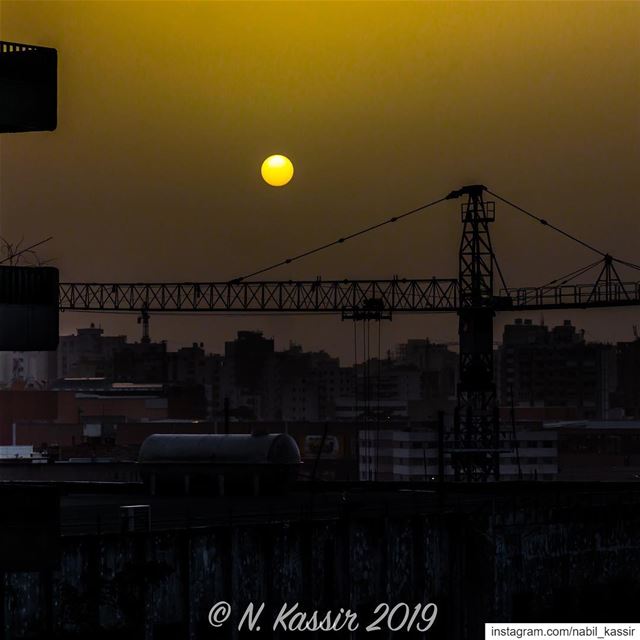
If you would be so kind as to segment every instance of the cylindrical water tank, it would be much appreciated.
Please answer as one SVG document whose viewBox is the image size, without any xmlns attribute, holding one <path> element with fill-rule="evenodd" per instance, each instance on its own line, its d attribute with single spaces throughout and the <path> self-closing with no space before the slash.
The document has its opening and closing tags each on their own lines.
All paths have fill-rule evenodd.
<svg viewBox="0 0 640 640">
<path fill-rule="evenodd" d="M 280 492 L 295 480 L 301 460 L 300 452 L 295 440 L 289 434 L 243 434 L 221 435 L 179 434 L 155 434 L 146 438 L 140 449 L 138 459 L 142 478 L 152 492 L 228 494 Z"/>
<path fill-rule="evenodd" d="M 220 435 L 180 434 L 155 434 L 146 438 L 139 451 L 139 462 L 190 462 L 199 463 L 204 462 L 222 464 L 271 464 L 298 465 L 301 461 L 299 449 L 294 439 L 287 434 L 265 434 L 261 435 L 243 434 Z"/>
</svg>

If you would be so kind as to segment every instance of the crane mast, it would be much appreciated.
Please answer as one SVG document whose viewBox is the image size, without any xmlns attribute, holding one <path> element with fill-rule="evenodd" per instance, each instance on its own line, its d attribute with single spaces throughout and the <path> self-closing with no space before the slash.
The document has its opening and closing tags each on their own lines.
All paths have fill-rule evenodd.
<svg viewBox="0 0 640 640">
<path fill-rule="evenodd" d="M 499 427 L 498 408 L 494 375 L 493 335 L 494 303 L 494 257 L 489 226 L 495 219 L 495 204 L 484 200 L 483 193 L 486 188 L 482 185 L 470 185 L 449 194 L 448 198 L 467 197 L 461 208 L 463 228 L 459 251 L 458 308 L 459 330 L 459 374 L 453 436 L 449 449 L 450 459 L 456 479 L 476 480 L 499 479 Z"/>
</svg>

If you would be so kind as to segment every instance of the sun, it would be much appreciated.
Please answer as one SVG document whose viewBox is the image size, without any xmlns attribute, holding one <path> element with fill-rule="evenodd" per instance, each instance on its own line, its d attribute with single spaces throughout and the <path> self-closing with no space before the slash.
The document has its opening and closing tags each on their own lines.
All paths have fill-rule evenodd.
<svg viewBox="0 0 640 640">
<path fill-rule="evenodd" d="M 277 154 L 270 156 L 263 161 L 261 168 L 261 175 L 265 182 L 271 186 L 276 187 L 284 186 L 289 183 L 293 176 L 294 170 L 293 165 L 289 158 L 283 155 Z"/>
</svg>

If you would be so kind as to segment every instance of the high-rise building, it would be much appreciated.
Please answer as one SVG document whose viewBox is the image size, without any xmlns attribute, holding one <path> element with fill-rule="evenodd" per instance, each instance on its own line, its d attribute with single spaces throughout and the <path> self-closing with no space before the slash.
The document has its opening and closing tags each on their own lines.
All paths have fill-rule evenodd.
<svg viewBox="0 0 640 640">
<path fill-rule="evenodd" d="M 626 417 L 638 419 L 640 415 L 640 339 L 636 338 L 633 342 L 620 342 L 616 344 L 617 380 L 617 386 L 615 394 L 615 404 L 622 409 Z"/>
<path fill-rule="evenodd" d="M 113 350 L 113 380 L 120 382 L 145 383 L 165 383 L 168 379 L 169 356 L 165 342 L 157 343 L 153 342 L 125 343 Z"/>
<path fill-rule="evenodd" d="M 503 406 L 530 407 L 575 407 L 578 418 L 605 418 L 610 410 L 610 396 L 616 385 L 615 352 L 611 345 L 585 342 L 584 332 L 578 332 L 569 320 L 551 329 L 544 325 L 535 325 L 529 320 L 517 319 L 514 324 L 504 326 L 503 345 L 498 350 L 499 372 L 499 391 L 500 401 Z"/>
<path fill-rule="evenodd" d="M 168 353 L 169 364 L 168 379 L 173 382 L 179 382 L 184 384 L 203 385 L 207 384 L 207 369 L 206 365 L 207 361 L 203 343 L 194 343 L 189 347 L 184 347 L 175 352 Z"/>
<path fill-rule="evenodd" d="M 373 425 L 359 430 L 359 472 L 361 480 L 398 481 L 433 481 L 439 479 L 441 467 L 446 480 L 453 480 L 455 476 L 446 447 L 440 451 L 439 442 L 438 423 L 432 421 L 410 425 L 384 426 L 378 429 Z M 513 433 L 499 458 L 499 472 L 501 480 L 555 480 L 558 476 L 558 436 L 554 430 L 544 428 L 542 422 L 515 424 Z M 450 417 L 444 417 L 443 429 L 450 428 Z"/>
<path fill-rule="evenodd" d="M 264 337 L 261 331 L 239 331 L 236 340 L 225 342 L 225 357 L 221 375 L 221 388 L 223 401 L 228 401 L 231 415 L 237 418 L 255 420 L 264 419 L 265 413 L 263 409 L 267 403 L 271 378 L 270 374 L 274 353 L 274 341 Z"/>
<path fill-rule="evenodd" d="M 77 329 L 76 335 L 60 336 L 59 340 L 57 373 L 59 378 L 74 377 L 102 377 L 111 378 L 113 374 L 113 355 L 115 351 L 123 347 L 126 343 L 126 336 L 105 336 L 102 328 L 97 327 L 92 323 L 90 327 Z"/>
<path fill-rule="evenodd" d="M 458 373 L 458 354 L 450 350 L 447 345 L 432 342 L 428 339 L 410 339 L 405 343 L 398 345 L 396 349 L 396 358 L 399 364 L 416 367 L 420 374 L 420 392 L 419 401 L 413 401 L 410 416 L 415 419 L 428 420 L 433 420 L 440 410 L 452 414 L 456 401 L 456 392 Z"/>
</svg>

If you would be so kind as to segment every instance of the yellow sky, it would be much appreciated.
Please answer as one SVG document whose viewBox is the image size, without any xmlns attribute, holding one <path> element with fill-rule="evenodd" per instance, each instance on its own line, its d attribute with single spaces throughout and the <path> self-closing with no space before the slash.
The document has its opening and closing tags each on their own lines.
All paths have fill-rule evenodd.
<svg viewBox="0 0 640 640">
<path fill-rule="evenodd" d="M 1 143 L 0 212 L 3 236 L 33 239 L 55 235 L 45 255 L 55 258 L 65 280 L 225 280 L 433 199 L 464 183 L 478 181 L 618 255 L 637 261 L 638 208 L 635 190 L 640 162 L 640 3 L 505 2 L 375 3 L 122 2 L 1 1 L 0 38 L 51 46 L 59 50 L 59 124 L 57 132 L 4 136 Z M 272 275 L 278 277 L 455 276 L 460 225 L 455 203 Z M 500 208 L 493 236 L 509 284 L 537 284 L 591 261 L 591 256 Z M 317 347 L 334 331 L 335 323 L 250 319 L 243 323 Z M 203 339 L 215 349 L 240 321 L 215 321 L 215 331 L 194 321 L 156 323 L 180 340 Z M 455 317 L 395 323 L 387 328 L 389 342 L 409 334 L 455 338 Z M 273 190 L 260 181 L 260 162 L 271 153 L 286 153 L 295 163 L 295 178 L 287 188 Z M 633 311 L 613 314 L 576 317 L 600 338 L 628 336 Z M 350 328 L 337 322 L 342 334 L 334 350 L 346 350 Z M 615 317 L 614 328 L 605 330 L 603 318 Z"/>
</svg>

